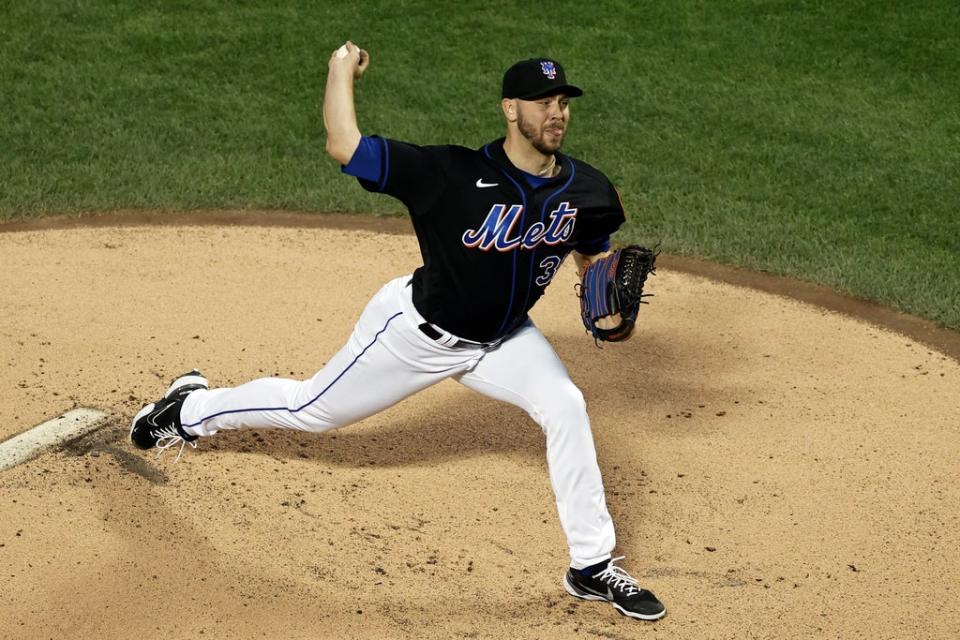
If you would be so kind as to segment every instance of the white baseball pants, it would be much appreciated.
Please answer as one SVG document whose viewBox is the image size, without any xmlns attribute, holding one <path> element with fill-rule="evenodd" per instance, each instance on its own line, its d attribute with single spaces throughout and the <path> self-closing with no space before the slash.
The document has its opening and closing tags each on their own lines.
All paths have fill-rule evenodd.
<svg viewBox="0 0 960 640">
<path fill-rule="evenodd" d="M 184 429 L 192 435 L 209 436 L 221 430 L 272 427 L 318 432 L 345 426 L 376 413 L 425 388 L 451 377 L 469 388 L 524 409 L 545 432 L 549 475 L 574 568 L 584 568 L 609 558 L 615 545 L 615 531 L 608 511 L 584 398 L 543 334 L 529 321 L 493 350 L 470 347 L 449 348 L 423 334 L 418 328 L 424 321 L 412 303 L 409 275 L 388 282 L 368 303 L 345 346 L 313 377 L 304 381 L 275 378 L 258 379 L 237 387 L 195 391 L 188 396 L 180 413 Z"/>
</svg>

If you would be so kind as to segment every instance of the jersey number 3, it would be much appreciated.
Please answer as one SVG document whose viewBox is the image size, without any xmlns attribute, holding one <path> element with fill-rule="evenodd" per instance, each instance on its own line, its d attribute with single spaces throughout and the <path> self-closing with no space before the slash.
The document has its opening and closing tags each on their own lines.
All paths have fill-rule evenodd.
<svg viewBox="0 0 960 640">
<path fill-rule="evenodd" d="M 562 261 L 561 257 L 555 256 L 549 256 L 542 261 L 539 265 L 543 270 L 540 276 L 537 277 L 535 281 L 538 286 L 545 287 L 551 281 Z"/>
</svg>

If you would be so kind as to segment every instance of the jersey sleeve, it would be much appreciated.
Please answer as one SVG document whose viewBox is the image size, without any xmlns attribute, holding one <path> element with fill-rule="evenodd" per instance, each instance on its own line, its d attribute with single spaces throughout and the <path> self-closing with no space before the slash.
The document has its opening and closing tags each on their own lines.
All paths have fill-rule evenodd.
<svg viewBox="0 0 960 640">
<path fill-rule="evenodd" d="M 581 218 L 578 217 L 576 241 L 573 249 L 584 255 L 593 255 L 607 251 L 610 247 L 610 236 L 618 230 L 626 220 L 624 209 L 618 193 L 609 181 L 604 180 L 604 186 L 599 189 L 601 196 L 590 209 L 589 213 Z"/>
<path fill-rule="evenodd" d="M 407 205 L 413 215 L 430 205 L 443 187 L 444 179 L 444 163 L 441 148 L 433 147 L 425 147 L 371 135 L 369 145 L 375 145 L 377 149 L 366 149 L 364 159 L 375 155 L 379 161 L 379 170 L 374 172 L 367 168 L 362 175 L 356 175 L 360 185 L 368 191 L 390 195 Z M 371 179 L 375 174 L 377 179 Z"/>
<path fill-rule="evenodd" d="M 586 256 L 591 256 L 599 254 L 609 250 L 611 246 L 610 235 L 604 235 L 596 238 L 586 238 L 582 239 L 574 246 L 574 250 Z"/>
</svg>

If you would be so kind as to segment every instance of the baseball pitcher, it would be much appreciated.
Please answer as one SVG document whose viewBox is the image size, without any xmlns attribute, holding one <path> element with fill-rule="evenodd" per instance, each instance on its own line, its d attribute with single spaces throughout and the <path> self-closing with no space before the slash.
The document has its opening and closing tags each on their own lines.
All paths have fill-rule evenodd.
<svg viewBox="0 0 960 640">
<path fill-rule="evenodd" d="M 583 93 L 567 81 L 562 65 L 549 58 L 524 60 L 510 67 L 503 76 L 501 103 L 507 135 L 475 149 L 449 145 L 424 146 L 360 132 L 355 112 L 354 84 L 370 66 L 370 55 L 349 41 L 331 54 L 323 107 L 327 153 L 365 189 L 399 199 L 409 211 L 423 258 L 423 267 L 387 282 L 369 301 L 347 342 L 314 377 L 301 381 L 265 377 L 234 388 L 209 389 L 207 381 L 197 370 L 177 378 L 161 399 L 144 407 L 133 420 L 130 438 L 139 448 L 182 446 L 223 430 L 270 427 L 320 432 L 352 424 L 449 377 L 488 397 L 520 406 L 545 431 L 547 460 L 559 518 L 569 547 L 570 565 L 562 581 L 566 591 L 577 598 L 610 602 L 623 615 L 653 621 L 665 615 L 664 605 L 616 563 L 614 526 L 607 507 L 584 398 L 547 340 L 528 315 L 571 252 L 582 274 L 581 317 L 594 339 L 616 341 L 631 336 L 645 278 L 653 269 L 655 254 L 637 247 L 611 252 L 610 236 L 626 220 L 618 194 L 605 175 L 588 164 L 559 152 L 570 124 L 570 101 Z"/>
</svg>

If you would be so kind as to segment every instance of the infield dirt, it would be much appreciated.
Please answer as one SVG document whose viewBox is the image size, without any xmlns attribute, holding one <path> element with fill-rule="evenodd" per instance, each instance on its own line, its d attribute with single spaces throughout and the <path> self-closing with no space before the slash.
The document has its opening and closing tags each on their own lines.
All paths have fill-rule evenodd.
<svg viewBox="0 0 960 640">
<path fill-rule="evenodd" d="M 343 344 L 364 304 L 383 282 L 418 266 L 417 243 L 401 220 L 296 227 L 132 225 L 109 219 L 0 233 L 0 389 L 0 440 L 78 405 L 110 411 L 111 425 L 83 440 L 0 474 L 0 638 L 575 638 L 956 638 L 960 623 L 960 428 L 960 366 L 947 347 L 937 350 L 895 331 L 779 295 L 715 281 L 664 265 L 648 285 L 656 297 L 641 312 L 641 329 L 631 342 L 597 349 L 579 322 L 572 267 L 567 264 L 533 314 L 586 396 L 624 564 L 667 604 L 668 616 L 655 624 L 627 620 L 605 605 L 578 601 L 564 594 L 560 580 L 568 560 L 547 477 L 541 432 L 521 410 L 483 398 L 449 380 L 351 428 L 320 434 L 254 430 L 205 438 L 179 462 L 128 446 L 129 418 L 179 373 L 198 365 L 216 386 L 230 386 L 261 376 L 307 377 Z M 224 222 L 255 222 L 251 216 L 226 216 Z"/>
</svg>

